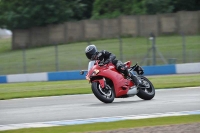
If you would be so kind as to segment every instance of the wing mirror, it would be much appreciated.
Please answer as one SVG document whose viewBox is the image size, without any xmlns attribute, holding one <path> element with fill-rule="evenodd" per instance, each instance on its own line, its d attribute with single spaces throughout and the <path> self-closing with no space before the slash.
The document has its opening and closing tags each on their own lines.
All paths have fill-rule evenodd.
<svg viewBox="0 0 200 133">
<path fill-rule="evenodd" d="M 83 75 L 84 74 L 84 70 L 81 70 L 80 73 L 80 75 Z"/>
</svg>

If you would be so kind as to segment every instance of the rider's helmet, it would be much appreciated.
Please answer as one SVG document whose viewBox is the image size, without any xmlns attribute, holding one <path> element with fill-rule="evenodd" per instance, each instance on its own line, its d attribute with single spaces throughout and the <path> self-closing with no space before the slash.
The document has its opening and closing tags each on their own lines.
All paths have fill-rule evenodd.
<svg viewBox="0 0 200 133">
<path fill-rule="evenodd" d="M 91 60 L 94 60 L 96 56 L 97 50 L 96 46 L 94 45 L 90 45 L 86 47 L 85 52 L 87 58 Z"/>
</svg>

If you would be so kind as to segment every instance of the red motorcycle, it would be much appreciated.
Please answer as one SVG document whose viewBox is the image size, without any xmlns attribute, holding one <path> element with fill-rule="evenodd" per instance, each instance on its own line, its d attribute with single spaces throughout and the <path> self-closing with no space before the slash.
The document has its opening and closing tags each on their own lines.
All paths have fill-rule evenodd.
<svg viewBox="0 0 200 133">
<path fill-rule="evenodd" d="M 103 64 L 98 61 L 95 61 L 95 63 L 89 62 L 88 68 L 88 72 L 86 76 L 86 78 L 91 84 L 92 91 L 97 98 L 101 101 L 105 103 L 112 103 L 115 97 L 116 98 L 124 98 L 134 96 L 136 95 L 142 99 L 147 100 L 151 100 L 155 95 L 155 89 L 152 83 L 145 77 L 136 73 L 139 67 L 141 68 L 140 66 L 136 64 L 137 65 L 131 66 L 131 61 L 128 61 L 124 63 L 128 69 L 130 74 L 134 74 L 141 82 L 142 83 L 142 87 L 136 87 L 130 77 L 124 77 L 124 75 L 116 70 L 115 66 L 111 63 L 107 64 Z M 84 74 L 84 70 L 80 71 L 81 76 L 82 75 Z"/>
</svg>

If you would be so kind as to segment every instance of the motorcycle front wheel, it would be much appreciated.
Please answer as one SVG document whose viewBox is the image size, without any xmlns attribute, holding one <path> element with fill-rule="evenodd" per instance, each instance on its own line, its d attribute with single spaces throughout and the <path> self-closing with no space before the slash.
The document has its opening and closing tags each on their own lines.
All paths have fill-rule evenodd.
<svg viewBox="0 0 200 133">
<path fill-rule="evenodd" d="M 155 89 L 153 85 L 146 77 L 142 76 L 138 76 L 138 77 L 143 83 L 144 87 L 137 88 L 139 89 L 139 91 L 137 95 L 139 97 L 142 99 L 147 100 L 151 100 L 155 95 Z"/>
<path fill-rule="evenodd" d="M 92 82 L 92 91 L 95 96 L 101 101 L 105 103 L 112 103 L 114 99 L 114 92 L 112 88 L 107 84 L 105 87 L 106 88 L 101 88 L 100 84 L 98 83 L 100 82 Z"/>
</svg>

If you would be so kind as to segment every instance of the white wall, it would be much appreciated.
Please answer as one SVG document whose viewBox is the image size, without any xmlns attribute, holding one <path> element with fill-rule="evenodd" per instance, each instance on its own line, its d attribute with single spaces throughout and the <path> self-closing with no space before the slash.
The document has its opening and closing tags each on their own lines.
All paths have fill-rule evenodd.
<svg viewBox="0 0 200 133">
<path fill-rule="evenodd" d="M 47 73 L 31 73 L 33 74 L 29 73 L 31 74 L 21 74 L 7 75 L 7 81 L 8 83 L 15 82 L 23 82 L 38 81 L 48 81 Z"/>
<path fill-rule="evenodd" d="M 176 64 L 176 72 L 177 74 L 181 74 L 184 73 L 182 74 L 187 73 L 200 73 L 200 63 L 188 63 L 184 64 Z"/>
</svg>

